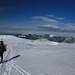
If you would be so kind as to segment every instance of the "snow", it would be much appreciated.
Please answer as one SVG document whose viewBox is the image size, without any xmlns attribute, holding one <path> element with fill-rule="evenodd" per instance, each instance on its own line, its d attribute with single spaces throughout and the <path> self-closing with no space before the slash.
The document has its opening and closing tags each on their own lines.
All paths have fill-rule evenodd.
<svg viewBox="0 0 75 75">
<path fill-rule="evenodd" d="M 75 75 L 75 44 L 70 44 L 60 43 L 62 44 L 55 42 L 49 41 L 45 39 L 41 39 L 33 41 L 31 40 L 26 39 L 18 38 L 14 36 L 6 35 L 0 35 L 0 39 L 4 40 L 5 43 L 7 43 L 7 50 L 4 54 L 4 59 L 8 59 L 16 55 L 20 54 L 21 56 L 18 58 L 12 60 L 6 63 L 0 64 L 0 75 Z"/>
<path fill-rule="evenodd" d="M 50 35 L 50 37 L 54 37 L 56 35 Z"/>
</svg>

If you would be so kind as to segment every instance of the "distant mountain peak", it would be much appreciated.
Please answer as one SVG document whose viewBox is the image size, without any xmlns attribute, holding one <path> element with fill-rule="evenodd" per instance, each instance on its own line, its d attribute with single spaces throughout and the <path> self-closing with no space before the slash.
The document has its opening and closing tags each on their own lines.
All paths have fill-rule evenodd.
<svg viewBox="0 0 75 75">
<path fill-rule="evenodd" d="M 33 35 L 33 33 L 31 32 L 27 32 L 29 33 L 22 33 L 22 35 L 29 35 L 29 34 Z"/>
</svg>

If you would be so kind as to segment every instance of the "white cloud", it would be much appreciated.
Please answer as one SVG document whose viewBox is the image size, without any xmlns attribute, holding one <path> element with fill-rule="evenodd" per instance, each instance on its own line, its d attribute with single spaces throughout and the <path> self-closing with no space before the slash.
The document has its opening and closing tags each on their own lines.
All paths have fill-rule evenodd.
<svg viewBox="0 0 75 75">
<path fill-rule="evenodd" d="M 28 29 L 28 27 L 16 25 L 12 26 L 13 25 L 9 26 L 5 25 L 7 26 L 4 25 L 3 27 L 1 24 L 0 29 L 0 30 L 4 30 L 2 31 L 8 30 L 12 31 L 17 30 L 24 30 Z"/>
<path fill-rule="evenodd" d="M 61 32 L 75 32 L 75 25 L 74 28 L 70 26 L 62 27 L 60 27 L 55 25 L 47 24 L 49 25 L 44 25 L 38 26 L 38 28 L 45 31 L 45 30 L 48 31 Z"/>
<path fill-rule="evenodd" d="M 48 31 L 46 30 L 51 31 L 55 31 L 58 32 L 56 31 L 61 32 L 75 32 L 75 27 L 73 29 L 73 25 L 74 27 L 75 25 L 73 22 L 73 24 L 69 24 L 68 26 L 64 23 L 57 20 L 46 17 L 40 16 L 36 16 L 32 18 L 37 20 L 36 21 L 44 22 L 44 24 L 36 26 L 38 27 L 38 29 L 44 30 Z M 50 16 L 60 20 L 63 20 L 65 18 L 57 17 L 53 16 L 55 15 L 50 15 Z M 66 27 L 61 27 L 61 25 L 64 25 Z"/>
<path fill-rule="evenodd" d="M 49 22 L 58 23 L 59 21 L 49 18 L 41 16 L 36 16 L 32 18 L 37 19 L 41 19 L 42 21 Z"/>
<path fill-rule="evenodd" d="M 64 20 L 66 18 L 59 17 L 52 15 L 46 15 L 52 18 L 54 18 L 58 20 Z"/>
<path fill-rule="evenodd" d="M 61 31 L 61 28 L 55 25 L 49 24 L 48 25 L 44 25 L 38 26 L 39 30 L 49 31 L 53 31 L 58 32 L 56 31 Z"/>
<path fill-rule="evenodd" d="M 55 28 L 60 28 L 58 26 L 49 24 L 47 25 L 43 25 L 43 27 Z"/>
<path fill-rule="evenodd" d="M 28 32 L 34 30 L 33 28 L 25 26 L 17 25 L 12 25 L 14 26 L 10 25 L 12 26 L 5 26 L 7 25 L 2 26 L 1 24 L 0 29 L 0 33 L 15 33 Z"/>
<path fill-rule="evenodd" d="M 75 23 L 69 23 L 67 24 L 66 25 L 68 30 L 75 30 Z"/>
<path fill-rule="evenodd" d="M 69 26 L 74 26 L 75 28 L 75 23 L 69 23 L 65 25 Z"/>
<path fill-rule="evenodd" d="M 33 23 L 37 24 L 41 25 L 39 24 L 43 24 L 45 23 L 40 21 L 34 20 L 28 22 L 33 22 Z"/>
</svg>

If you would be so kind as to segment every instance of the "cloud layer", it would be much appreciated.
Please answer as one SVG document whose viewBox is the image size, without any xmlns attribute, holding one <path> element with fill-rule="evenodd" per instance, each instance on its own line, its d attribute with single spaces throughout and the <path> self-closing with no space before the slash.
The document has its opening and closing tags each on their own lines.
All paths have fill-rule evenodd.
<svg viewBox="0 0 75 75">
<path fill-rule="evenodd" d="M 65 20 L 65 18 L 62 18 L 62 17 L 57 17 L 53 15 L 47 15 L 47 16 L 36 16 L 32 18 L 35 19 L 36 21 L 41 21 L 42 22 L 43 20 L 44 24 L 43 25 L 39 25 L 37 26 L 39 30 L 43 30 L 43 31 L 55 31 L 55 32 L 75 32 L 75 23 L 66 23 L 66 24 L 65 23 L 61 22 L 62 20 Z M 47 17 L 47 16 L 49 16 Z M 60 21 L 61 20 L 61 21 Z"/>
<path fill-rule="evenodd" d="M 29 32 L 29 31 L 41 31 L 42 32 L 42 31 L 45 31 L 46 32 L 46 31 L 49 31 L 49 32 L 52 31 L 52 32 L 75 32 L 75 23 L 66 23 L 66 24 L 60 21 L 60 20 L 65 20 L 65 18 L 57 17 L 53 15 L 47 15 L 47 16 L 34 16 L 31 18 L 31 20 L 27 21 L 29 23 L 29 22 L 32 22 L 32 24 L 34 24 L 35 25 L 33 29 L 33 25 L 30 26 L 31 25 L 27 26 L 27 25 L 9 25 L 9 26 L 8 25 L 4 25 L 4 26 L 0 25 L 0 32 L 7 32 L 8 33 L 9 32 L 9 33 L 21 33 L 21 32 L 25 32 L 28 31 Z M 3 20 L 3 19 L 0 19 L 0 23 L 11 22 L 11 20 L 5 20 L 5 19 Z M 31 23 L 30 24 L 31 24 Z M 64 25 L 64 26 L 63 26 Z"/>
<path fill-rule="evenodd" d="M 58 20 L 65 20 L 65 18 L 59 17 L 52 15 L 46 15 L 52 18 L 54 18 Z"/>
<path fill-rule="evenodd" d="M 39 19 L 43 21 L 50 22 L 55 22 L 55 23 L 59 22 L 59 21 L 46 17 L 40 16 L 36 16 L 32 18 L 37 19 Z"/>
</svg>

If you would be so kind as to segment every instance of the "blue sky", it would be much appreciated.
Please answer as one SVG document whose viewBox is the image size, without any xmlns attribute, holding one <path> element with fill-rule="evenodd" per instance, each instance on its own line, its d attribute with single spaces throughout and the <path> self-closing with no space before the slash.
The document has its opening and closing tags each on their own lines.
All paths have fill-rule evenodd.
<svg viewBox="0 0 75 75">
<path fill-rule="evenodd" d="M 7 32 L 14 33 L 31 32 L 29 31 L 34 32 L 40 32 L 38 33 L 42 32 L 40 33 L 45 32 L 65 32 L 63 33 L 68 32 L 74 33 L 75 31 L 75 0 L 0 0 L 0 32 L 5 32 L 3 33 Z"/>
</svg>

